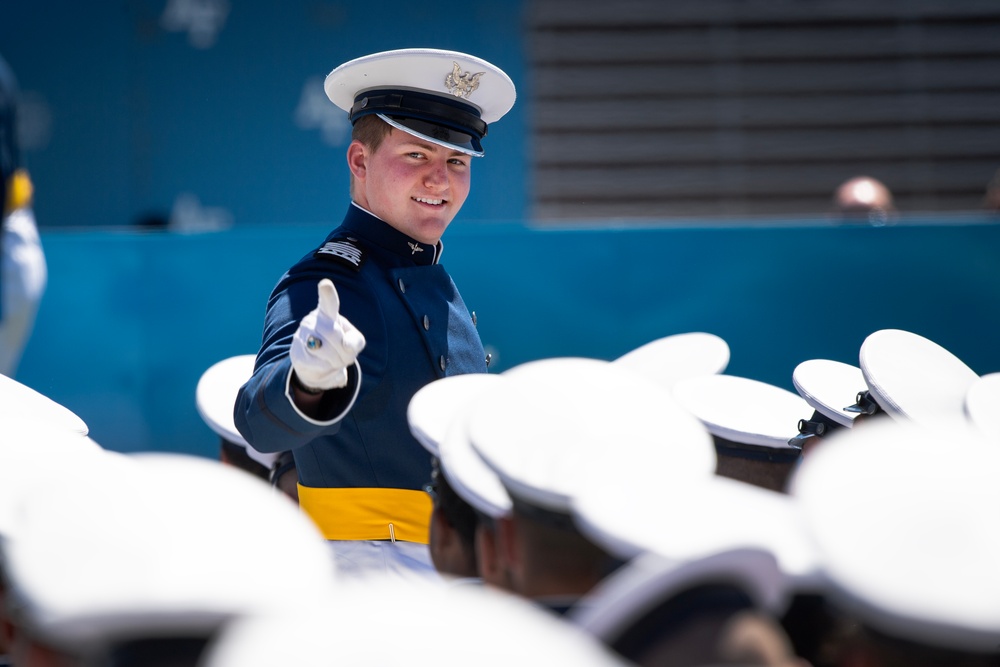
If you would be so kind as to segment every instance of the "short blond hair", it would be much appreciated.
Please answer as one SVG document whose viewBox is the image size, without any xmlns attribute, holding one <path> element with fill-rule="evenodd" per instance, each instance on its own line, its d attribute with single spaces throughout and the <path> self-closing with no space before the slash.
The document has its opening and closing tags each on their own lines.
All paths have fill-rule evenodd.
<svg viewBox="0 0 1000 667">
<path fill-rule="evenodd" d="M 374 114 L 361 117 L 354 125 L 352 131 L 352 141 L 358 141 L 367 146 L 372 152 L 376 151 L 386 136 L 388 136 L 392 129 L 390 125 Z"/>
<path fill-rule="evenodd" d="M 393 128 L 375 114 L 371 114 L 362 117 L 356 121 L 353 127 L 351 136 L 352 142 L 356 141 L 364 145 L 374 154 L 385 138 L 389 135 Z M 350 180 L 350 187 L 349 194 L 353 200 L 355 192 L 355 178 L 352 173 Z"/>
</svg>

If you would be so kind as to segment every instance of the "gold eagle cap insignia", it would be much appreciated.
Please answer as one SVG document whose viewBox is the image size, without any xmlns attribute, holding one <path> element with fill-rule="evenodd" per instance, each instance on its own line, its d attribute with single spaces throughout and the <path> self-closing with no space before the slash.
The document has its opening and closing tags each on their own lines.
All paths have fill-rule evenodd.
<svg viewBox="0 0 1000 667">
<path fill-rule="evenodd" d="M 470 73 L 472 72 L 463 72 L 458 63 L 453 61 L 453 70 L 445 78 L 445 84 L 449 92 L 458 97 L 469 98 L 472 92 L 478 88 L 480 79 L 486 72 Z"/>
</svg>

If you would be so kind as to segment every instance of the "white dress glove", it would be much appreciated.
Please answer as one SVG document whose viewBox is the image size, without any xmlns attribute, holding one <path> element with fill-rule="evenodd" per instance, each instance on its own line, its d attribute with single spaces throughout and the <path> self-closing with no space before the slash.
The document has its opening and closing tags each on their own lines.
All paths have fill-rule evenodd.
<svg viewBox="0 0 1000 667">
<path fill-rule="evenodd" d="M 327 278 L 318 283 L 318 307 L 303 318 L 293 338 L 290 350 L 292 366 L 300 383 L 308 389 L 323 390 L 345 387 L 348 380 L 347 368 L 353 364 L 365 345 L 365 337 L 347 319 L 339 314 L 340 300 L 333 282 Z"/>
</svg>

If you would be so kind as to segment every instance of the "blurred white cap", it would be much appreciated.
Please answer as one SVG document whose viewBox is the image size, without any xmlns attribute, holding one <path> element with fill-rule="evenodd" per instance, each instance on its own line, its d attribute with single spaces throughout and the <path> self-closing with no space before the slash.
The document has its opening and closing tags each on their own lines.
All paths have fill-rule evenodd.
<svg viewBox="0 0 1000 667">
<path fill-rule="evenodd" d="M 642 553 L 654 553 L 677 564 L 695 561 L 717 553 L 745 549 L 769 553 L 776 559 L 789 587 L 803 589 L 815 587 L 818 566 L 814 550 L 802 526 L 798 509 L 787 495 L 721 476 L 713 476 L 686 483 L 658 483 L 656 471 L 662 466 L 655 458 L 636 463 L 636 476 L 625 484 L 604 478 L 598 467 L 591 469 L 591 479 L 573 501 L 573 518 L 580 531 L 607 551 L 623 559 L 633 558 Z"/>
<path fill-rule="evenodd" d="M 89 430 L 87 425 L 80 417 L 64 406 L 54 401 L 32 388 L 4 375 L 0 375 L 0 433 L 17 423 L 44 424 L 50 427 L 88 436 Z"/>
<path fill-rule="evenodd" d="M 612 362 L 637 371 L 670 391 L 677 380 L 695 376 L 721 373 L 729 363 L 730 349 L 725 340 L 714 334 L 702 332 L 691 332 L 669 335 L 649 342 L 617 358 Z"/>
<path fill-rule="evenodd" d="M 444 377 L 429 383 L 416 392 L 408 406 L 407 417 L 412 434 L 432 455 L 438 458 L 441 472 L 458 496 L 478 511 L 493 518 L 505 516 L 510 512 L 511 501 L 499 479 L 472 448 L 467 432 L 468 416 L 479 398 L 505 379 L 502 375 L 478 373 Z"/>
<path fill-rule="evenodd" d="M 378 667 L 393 664 L 421 667 L 474 664 L 478 667 L 547 664 L 580 667 L 626 667 L 626 662 L 614 655 L 594 638 L 533 603 L 489 587 L 473 585 L 448 586 L 417 580 L 379 577 L 356 583 L 346 582 L 327 604 L 305 607 L 288 614 L 246 617 L 228 626 L 208 650 L 203 667 L 272 667 L 276 665 Z"/>
<path fill-rule="evenodd" d="M 467 428 L 473 447 L 497 475 L 514 500 L 520 500 L 539 509 L 568 514 L 571 500 L 585 478 L 581 465 L 605 465 L 607 475 L 629 477 L 649 450 L 665 450 L 670 463 L 660 470 L 662 482 L 714 474 L 716 459 L 711 438 L 698 421 L 677 405 L 665 389 L 629 370 L 605 361 L 581 358 L 553 358 L 522 364 L 502 373 L 506 380 L 476 402 Z"/>
<path fill-rule="evenodd" d="M 57 488 L 39 487 L 21 499 L 18 531 L 5 550 L 10 596 L 30 631 L 58 647 L 84 653 L 113 642 L 183 633 L 209 633 L 224 621 L 243 614 L 293 606 L 325 594 L 334 584 L 334 567 L 326 543 L 314 525 L 290 499 L 258 479 L 214 460 L 187 455 L 147 453 L 115 456 L 80 476 L 64 479 Z"/>
<path fill-rule="evenodd" d="M 196 406 L 201 417 L 212 430 L 223 439 L 244 448 L 250 458 L 265 467 L 270 468 L 278 457 L 278 453 L 262 453 L 254 449 L 237 430 L 234 420 L 234 411 L 238 390 L 252 377 L 256 355 L 248 354 L 231 357 L 215 363 L 203 373 L 196 387 Z"/>
<path fill-rule="evenodd" d="M 53 490 L 57 492 L 65 478 L 87 478 L 91 469 L 101 465 L 108 453 L 87 436 L 48 422 L 35 423 L 20 421 L 4 425 L 0 439 L 0 538 L 11 538 L 20 519 L 19 504 L 23 495 L 38 490 Z"/>
<path fill-rule="evenodd" d="M 988 442 L 969 425 L 955 422 L 928 425 L 882 419 L 848 431 L 840 431 L 802 461 L 790 484 L 790 491 L 801 508 L 805 525 L 817 547 L 828 584 L 826 594 L 829 599 L 867 625 L 887 635 L 929 646 L 976 652 L 998 652 L 1000 640 L 1000 531 L 995 530 L 1000 502 L 1000 448 Z"/>
</svg>

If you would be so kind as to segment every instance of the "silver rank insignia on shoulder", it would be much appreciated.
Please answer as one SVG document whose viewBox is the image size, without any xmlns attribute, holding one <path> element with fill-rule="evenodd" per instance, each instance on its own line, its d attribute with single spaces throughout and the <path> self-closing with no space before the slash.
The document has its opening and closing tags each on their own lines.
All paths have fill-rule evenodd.
<svg viewBox="0 0 1000 667">
<path fill-rule="evenodd" d="M 486 72 L 471 73 L 462 71 L 458 63 L 453 61 L 453 71 L 445 76 L 445 84 L 449 92 L 458 97 L 469 98 L 472 92 L 478 88 L 479 80 Z"/>
<path fill-rule="evenodd" d="M 408 244 L 411 249 L 411 255 L 415 254 L 418 252 L 423 252 L 424 250 L 418 243 L 412 242 L 408 242 Z"/>
<path fill-rule="evenodd" d="M 339 240 L 329 241 L 315 251 L 314 256 L 318 258 L 323 258 L 335 260 L 342 264 L 345 264 L 359 271 L 365 259 L 365 254 L 363 250 L 352 242 L 352 238 L 345 240 Z"/>
</svg>

